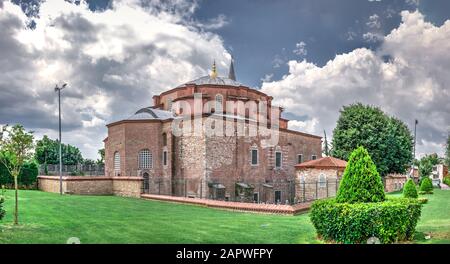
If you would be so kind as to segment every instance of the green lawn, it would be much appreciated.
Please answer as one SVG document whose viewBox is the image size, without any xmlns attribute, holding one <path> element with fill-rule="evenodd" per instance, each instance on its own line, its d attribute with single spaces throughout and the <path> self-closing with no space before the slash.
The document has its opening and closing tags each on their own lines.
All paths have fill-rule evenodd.
<svg viewBox="0 0 450 264">
<path fill-rule="evenodd" d="M 61 197 L 57 194 L 45 193 L 37 191 L 20 191 L 20 226 L 16 227 L 12 225 L 13 200 L 12 191 L 7 191 L 6 204 L 7 215 L 0 223 L 0 243 L 65 243 L 69 237 L 79 237 L 82 243 L 322 243 L 316 238 L 314 229 L 307 214 L 296 216 L 282 216 L 232 212 L 194 206 L 108 196 L 74 196 L 66 195 Z M 434 195 L 428 195 L 429 201 L 424 207 L 422 217 L 417 229 L 417 243 L 450 243 L 450 211 L 449 207 L 450 191 L 436 190 Z M 432 232 L 432 239 L 424 240 L 424 232 Z"/>
</svg>

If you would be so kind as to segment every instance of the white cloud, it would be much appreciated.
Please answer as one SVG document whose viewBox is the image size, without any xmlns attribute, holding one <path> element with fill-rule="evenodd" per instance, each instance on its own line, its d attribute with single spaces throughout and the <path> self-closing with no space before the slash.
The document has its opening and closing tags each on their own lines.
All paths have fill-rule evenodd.
<svg viewBox="0 0 450 264">
<path fill-rule="evenodd" d="M 261 79 L 262 82 L 270 82 L 272 79 L 274 75 L 273 73 L 269 73 L 271 74 L 267 74 L 262 78 Z"/>
<path fill-rule="evenodd" d="M 370 28 L 375 29 L 379 29 L 381 26 L 380 17 L 376 14 L 374 14 L 370 16 L 367 23 L 365 24 Z"/>
<path fill-rule="evenodd" d="M 363 48 L 339 55 L 322 67 L 313 64 L 306 61 L 288 61 L 289 71 L 281 80 L 263 83 L 261 90 L 274 96 L 274 103 L 285 106 L 287 112 L 308 118 L 300 124 L 317 121 L 314 126 L 303 126 L 309 128 L 314 127 L 314 134 L 321 134 L 324 128 L 329 133 L 334 129 L 341 107 L 355 102 L 360 102 L 379 106 L 385 111 L 400 118 L 413 128 L 415 118 L 419 119 L 419 123 L 417 135 L 418 139 L 417 153 L 434 152 L 443 153 L 442 145 L 450 127 L 450 105 L 447 100 L 450 96 L 450 77 L 448 73 L 450 69 L 450 41 L 450 21 L 446 21 L 442 26 L 437 26 L 425 21 L 423 15 L 417 11 L 412 13 L 405 11 L 401 13 L 402 23 L 385 37 L 379 51 L 374 51 Z M 391 57 L 387 62 L 385 57 Z M 294 122 L 294 126 L 299 124 Z"/>
<path fill-rule="evenodd" d="M 53 89 L 56 82 L 63 81 L 70 83 L 68 88 L 62 91 L 64 142 L 79 146 L 86 157 L 95 158 L 97 154 L 97 149 L 103 146 L 102 140 L 106 135 L 106 123 L 129 116 L 140 107 L 152 105 L 152 95 L 174 87 L 184 82 L 208 73 L 211 64 L 214 58 L 218 65 L 228 65 L 230 57 L 223 44 L 223 40 L 218 35 L 208 32 L 208 28 L 217 28 L 226 24 L 227 20 L 225 16 L 219 16 L 204 26 L 190 18 L 197 7 L 197 1 L 180 0 L 164 1 L 157 0 L 147 1 L 122 0 L 113 2 L 109 9 L 92 12 L 84 1 L 79 4 L 58 0 L 49 0 L 40 4 L 39 11 L 34 18 L 27 17 L 20 7 L 8 1 L 3 1 L 3 7 L 0 11 L 0 103 L 0 116 L 3 123 L 23 123 L 27 128 L 35 130 L 38 136 L 47 133 L 54 138 L 57 127 L 57 115 L 56 98 Z M 27 27 L 32 19 L 36 24 L 35 30 Z M 227 68 L 219 67 L 219 73 L 225 76 Z"/>
<path fill-rule="evenodd" d="M 306 43 L 302 41 L 298 43 L 296 43 L 296 46 L 294 50 L 293 49 L 293 53 L 299 56 L 302 56 L 303 57 L 307 55 Z"/>
<path fill-rule="evenodd" d="M 382 41 L 384 38 L 384 36 L 382 34 L 370 32 L 368 32 L 364 34 L 363 33 L 363 37 L 364 41 L 371 43 L 374 43 Z"/>
<path fill-rule="evenodd" d="M 304 121 L 293 120 L 288 123 L 288 127 L 289 129 L 303 132 L 310 133 L 314 133 L 319 129 L 321 129 L 317 127 L 318 123 L 318 119 L 314 118 L 313 119 Z"/>
</svg>

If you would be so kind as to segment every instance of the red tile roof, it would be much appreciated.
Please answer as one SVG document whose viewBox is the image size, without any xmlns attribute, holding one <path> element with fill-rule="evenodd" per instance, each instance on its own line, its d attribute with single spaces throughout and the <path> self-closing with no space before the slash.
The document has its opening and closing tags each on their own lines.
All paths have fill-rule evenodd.
<svg viewBox="0 0 450 264">
<path fill-rule="evenodd" d="M 318 159 L 305 162 L 295 165 L 296 168 L 308 168 L 333 169 L 345 169 L 347 162 L 333 157 L 325 157 Z"/>
</svg>

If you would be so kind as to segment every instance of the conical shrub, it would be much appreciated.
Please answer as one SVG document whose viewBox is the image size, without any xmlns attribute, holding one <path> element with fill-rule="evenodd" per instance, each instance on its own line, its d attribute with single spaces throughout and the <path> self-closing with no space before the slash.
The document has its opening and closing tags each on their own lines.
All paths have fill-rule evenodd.
<svg viewBox="0 0 450 264">
<path fill-rule="evenodd" d="M 382 180 L 367 150 L 363 147 L 359 147 L 351 153 L 342 179 L 336 197 L 336 201 L 340 203 L 355 203 L 362 202 L 366 203 L 371 202 L 380 202 L 385 200 L 385 194 Z"/>
<path fill-rule="evenodd" d="M 430 178 L 426 177 L 421 180 L 420 187 L 420 191 L 428 193 L 433 191 L 433 187 L 432 182 Z"/>
<path fill-rule="evenodd" d="M 403 197 L 406 198 L 418 198 L 418 194 L 416 186 L 413 180 L 411 179 L 409 179 L 405 184 L 403 188 Z"/>
</svg>

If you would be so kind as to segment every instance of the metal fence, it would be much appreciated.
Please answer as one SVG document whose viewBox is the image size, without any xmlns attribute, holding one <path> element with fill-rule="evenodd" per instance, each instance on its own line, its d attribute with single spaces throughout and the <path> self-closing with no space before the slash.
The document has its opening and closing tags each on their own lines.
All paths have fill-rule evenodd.
<svg viewBox="0 0 450 264">
<path fill-rule="evenodd" d="M 105 176 L 105 169 L 104 164 L 93 164 L 91 165 L 80 164 L 76 165 L 62 165 L 62 172 L 63 176 Z M 48 164 L 46 170 L 44 164 L 39 165 L 39 175 L 59 175 L 59 164 Z"/>
<path fill-rule="evenodd" d="M 241 202 L 275 204 L 293 204 L 302 203 L 335 196 L 337 192 L 339 184 L 339 180 L 335 179 L 329 179 L 321 181 L 301 181 L 293 180 L 289 181 L 267 182 L 255 182 L 217 181 L 211 180 L 207 181 L 199 179 L 178 179 L 170 180 L 159 178 L 154 179 L 144 177 L 142 189 L 142 193 L 148 194 L 169 195 L 181 197 L 186 197 Z"/>
</svg>

